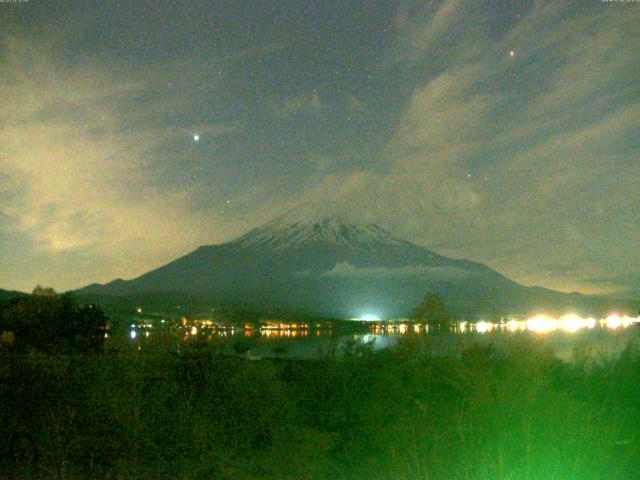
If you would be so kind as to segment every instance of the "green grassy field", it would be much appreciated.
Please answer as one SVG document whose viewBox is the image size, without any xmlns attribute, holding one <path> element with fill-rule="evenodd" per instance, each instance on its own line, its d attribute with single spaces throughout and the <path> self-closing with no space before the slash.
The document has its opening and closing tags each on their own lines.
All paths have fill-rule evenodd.
<svg viewBox="0 0 640 480">
<path fill-rule="evenodd" d="M 621 357 L 598 364 L 560 362 L 527 335 L 515 335 L 507 348 L 496 350 L 469 342 L 455 357 L 438 357 L 431 354 L 429 337 L 406 337 L 396 347 L 378 352 L 354 343 L 344 355 L 310 360 L 250 360 L 220 356 L 196 348 L 180 353 L 111 353 L 90 355 L 0 354 L 0 405 L 2 424 L 0 431 L 0 477 L 58 479 L 317 479 L 640 479 L 640 353 L 629 349 Z"/>
</svg>

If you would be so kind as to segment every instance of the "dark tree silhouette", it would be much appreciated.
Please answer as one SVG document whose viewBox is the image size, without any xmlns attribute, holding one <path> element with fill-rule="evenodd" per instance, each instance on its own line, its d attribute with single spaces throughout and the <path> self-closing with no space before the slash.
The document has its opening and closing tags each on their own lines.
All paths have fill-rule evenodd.
<svg viewBox="0 0 640 480">
<path fill-rule="evenodd" d="M 439 294 L 430 292 L 426 294 L 421 303 L 416 306 L 410 316 L 413 321 L 423 322 L 431 326 L 436 326 L 444 329 L 448 329 L 451 323 L 451 317 L 446 307 L 442 298 Z"/>
<path fill-rule="evenodd" d="M 32 293 L 32 295 L 34 295 L 50 297 L 56 296 L 56 292 L 53 288 L 49 287 L 43 287 L 42 285 L 38 284 L 34 289 Z"/>
<path fill-rule="evenodd" d="M 34 349 L 50 353 L 100 352 L 103 346 L 106 317 L 99 307 L 92 305 L 78 307 L 70 294 L 56 295 L 53 289 L 37 287 L 32 295 L 12 299 L 0 304 L 0 331 L 11 332 L 13 339 L 13 348 L 20 350 Z"/>
</svg>

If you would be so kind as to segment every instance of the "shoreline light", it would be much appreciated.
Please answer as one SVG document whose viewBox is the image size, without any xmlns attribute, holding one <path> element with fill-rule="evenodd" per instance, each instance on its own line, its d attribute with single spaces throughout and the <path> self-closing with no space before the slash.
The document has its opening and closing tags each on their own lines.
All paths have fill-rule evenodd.
<svg viewBox="0 0 640 480">
<path fill-rule="evenodd" d="M 617 329 L 620 327 L 627 328 L 633 323 L 638 321 L 638 319 L 634 319 L 630 317 L 626 316 L 622 316 L 622 317 L 617 314 L 612 314 L 607 317 L 604 321 L 607 328 L 613 329 Z"/>
<path fill-rule="evenodd" d="M 574 314 L 570 314 L 563 316 L 560 320 L 560 328 L 565 331 L 570 332 L 574 332 L 582 328 L 586 327 L 586 321 Z"/>
<path fill-rule="evenodd" d="M 542 315 L 537 315 L 527 320 L 526 323 L 527 330 L 529 330 L 538 333 L 545 333 L 554 330 L 558 328 L 558 321 L 546 315 Z"/>
<path fill-rule="evenodd" d="M 488 322 L 482 321 L 476 323 L 476 331 L 479 333 L 486 333 L 491 332 L 494 328 L 494 324 Z"/>
<path fill-rule="evenodd" d="M 527 331 L 538 333 L 547 333 L 555 331 L 560 331 L 568 333 L 574 333 L 586 329 L 594 329 L 598 324 L 603 328 L 614 329 L 626 328 L 636 323 L 640 323 L 640 318 L 635 318 L 627 316 L 621 316 L 617 314 L 612 314 L 598 321 L 592 317 L 583 318 L 574 313 L 570 313 L 557 318 L 544 314 L 538 314 L 524 320 L 510 320 L 506 322 L 494 323 L 489 323 L 484 321 L 480 321 L 475 324 L 475 330 L 479 333 L 486 333 L 496 329 L 502 331 L 514 332 Z"/>
</svg>

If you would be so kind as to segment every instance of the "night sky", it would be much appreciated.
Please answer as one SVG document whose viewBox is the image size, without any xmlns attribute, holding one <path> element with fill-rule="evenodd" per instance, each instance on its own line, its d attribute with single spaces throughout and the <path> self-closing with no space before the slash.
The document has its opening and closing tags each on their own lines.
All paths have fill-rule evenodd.
<svg viewBox="0 0 640 480">
<path fill-rule="evenodd" d="M 448 256 L 478 260 L 525 284 L 589 293 L 640 291 L 640 2 L 451 0 L 423 2 L 291 1 L 260 2 L 32 0 L 21 3 L 0 3 L 0 288 L 30 290 L 39 283 L 63 290 L 142 274 L 201 245 L 227 241 L 302 202 L 338 201 L 346 213 L 375 222 L 399 236 Z"/>
</svg>

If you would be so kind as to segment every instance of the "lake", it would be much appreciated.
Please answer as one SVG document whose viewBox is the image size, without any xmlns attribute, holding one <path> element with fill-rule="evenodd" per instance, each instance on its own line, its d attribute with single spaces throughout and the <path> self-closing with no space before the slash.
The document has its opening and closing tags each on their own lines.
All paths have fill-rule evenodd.
<svg viewBox="0 0 640 480">
<path fill-rule="evenodd" d="M 514 338 L 531 337 L 562 360 L 572 361 L 585 356 L 594 360 L 609 358 L 618 354 L 630 345 L 637 345 L 640 340 L 640 319 L 615 315 L 603 319 L 583 318 L 573 315 L 556 318 L 538 315 L 525 320 L 512 319 L 499 322 L 455 322 L 448 333 L 430 331 L 428 325 L 404 322 L 355 322 L 351 328 L 319 328 L 313 325 L 280 324 L 256 328 L 221 327 L 204 320 L 183 321 L 181 325 L 171 328 L 159 328 L 148 322 L 132 323 L 127 334 L 107 339 L 107 349 L 120 348 L 135 348 L 141 351 L 168 349 L 179 352 L 187 348 L 197 347 L 211 349 L 221 354 L 242 355 L 252 358 L 316 358 L 326 355 L 339 355 L 364 346 L 368 349 L 379 350 L 391 347 L 403 339 L 417 340 L 436 355 L 456 355 L 465 344 L 493 345 L 497 349 L 507 348 Z"/>
</svg>

